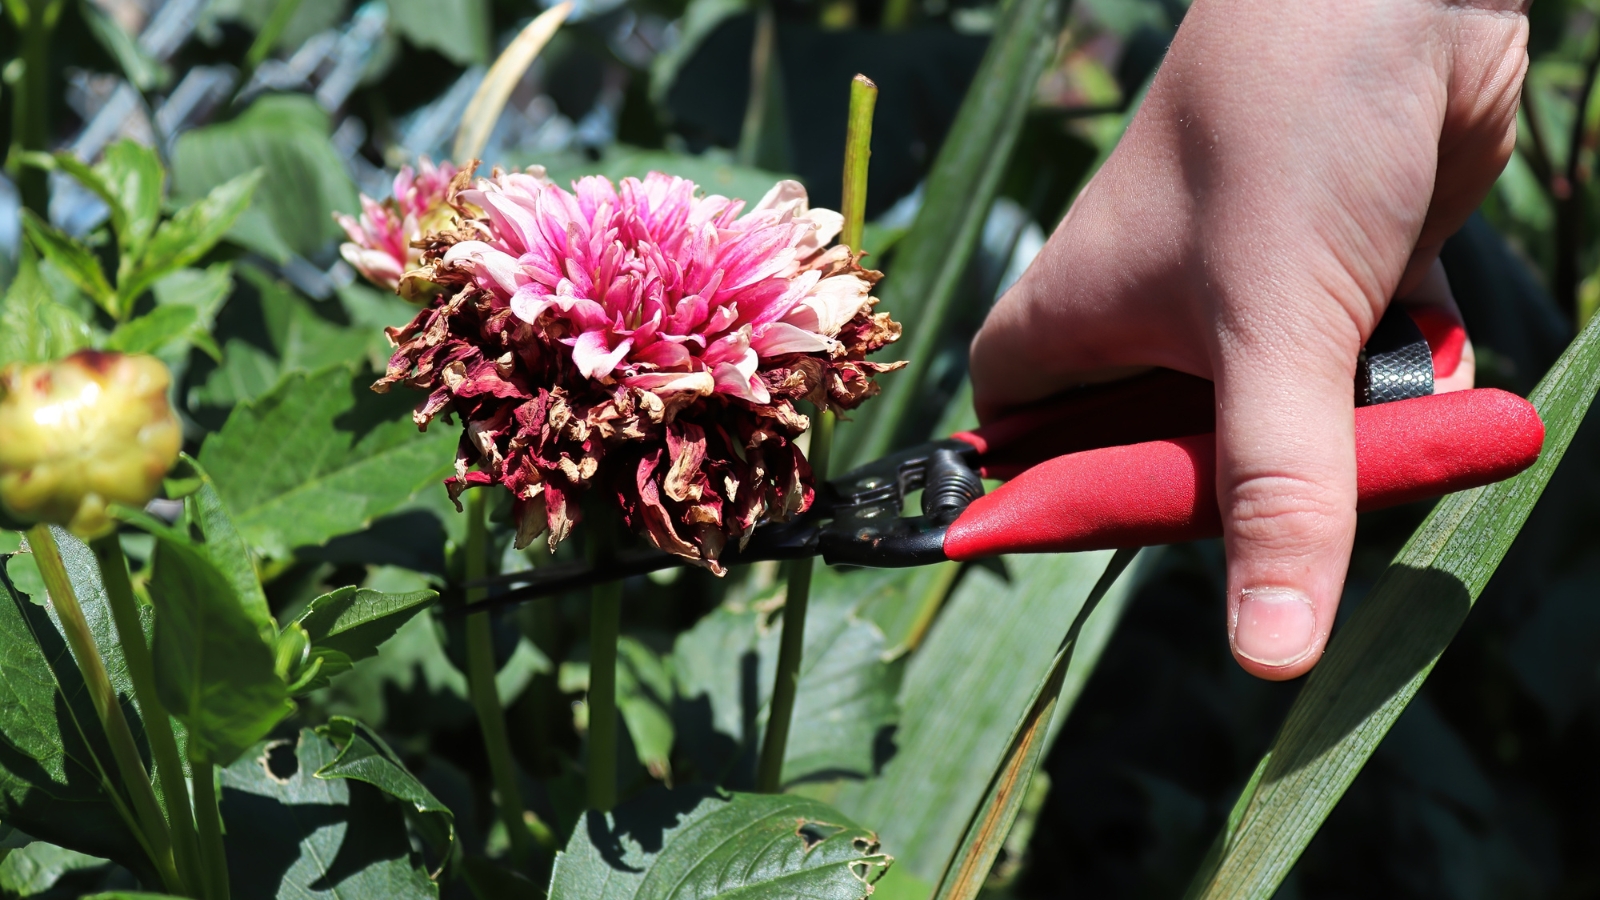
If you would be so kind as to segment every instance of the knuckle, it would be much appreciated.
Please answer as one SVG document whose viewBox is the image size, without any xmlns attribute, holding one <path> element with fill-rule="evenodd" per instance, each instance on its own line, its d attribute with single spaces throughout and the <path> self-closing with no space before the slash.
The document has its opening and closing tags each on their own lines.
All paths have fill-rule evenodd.
<svg viewBox="0 0 1600 900">
<path fill-rule="evenodd" d="M 1222 510 L 1226 523 L 1234 541 L 1243 541 L 1266 551 L 1288 551 L 1343 541 L 1355 516 L 1355 497 L 1323 480 L 1285 473 L 1250 475 L 1235 483 L 1227 493 Z"/>
</svg>

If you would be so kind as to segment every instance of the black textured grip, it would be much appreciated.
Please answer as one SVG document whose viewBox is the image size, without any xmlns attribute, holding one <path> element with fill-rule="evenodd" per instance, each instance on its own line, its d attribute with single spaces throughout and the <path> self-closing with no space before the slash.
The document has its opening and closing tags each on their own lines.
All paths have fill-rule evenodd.
<svg viewBox="0 0 1600 900">
<path fill-rule="evenodd" d="M 1355 381 L 1357 407 L 1431 395 L 1434 390 L 1434 375 L 1431 350 L 1425 338 L 1413 320 L 1396 305 L 1391 305 L 1360 354 Z"/>
</svg>

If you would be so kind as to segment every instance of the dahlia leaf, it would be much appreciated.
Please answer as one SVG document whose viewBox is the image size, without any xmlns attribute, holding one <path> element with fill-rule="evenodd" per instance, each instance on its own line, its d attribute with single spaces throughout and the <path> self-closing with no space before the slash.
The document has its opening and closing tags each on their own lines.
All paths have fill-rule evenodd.
<svg viewBox="0 0 1600 900">
<path fill-rule="evenodd" d="M 149 590 L 157 612 L 153 649 L 158 693 L 171 714 L 184 724 L 189 736 L 189 757 L 196 761 L 225 766 L 268 733 L 292 708 L 285 685 L 274 669 L 273 656 L 228 580 L 196 547 L 157 534 Z"/>
<path fill-rule="evenodd" d="M 187 306 L 161 306 L 144 315 L 118 326 L 106 340 L 106 349 L 124 353 L 156 354 L 171 346 L 181 343 L 196 347 L 218 362 L 222 361 L 222 352 L 200 318 L 198 310 Z"/>
<path fill-rule="evenodd" d="M 352 667 L 353 663 L 376 655 L 379 647 L 415 615 L 431 606 L 438 596 L 434 591 L 423 591 L 395 594 L 348 586 L 315 598 L 294 624 L 303 630 L 310 645 L 305 657 L 307 665 L 322 660 L 317 676 L 295 687 L 298 694 L 326 686 L 332 677 Z"/>
<path fill-rule="evenodd" d="M 389 7 L 391 20 L 396 30 L 418 48 L 436 50 L 456 64 L 466 66 L 488 64 L 491 48 L 488 0 L 391 0 Z"/>
<path fill-rule="evenodd" d="M 230 238 L 280 263 L 293 254 L 312 255 L 343 233 L 331 217 L 334 211 L 353 212 L 358 208 L 357 195 L 341 155 L 329 142 L 330 125 L 327 113 L 309 96 L 291 94 L 261 97 L 236 119 L 187 131 L 179 137 L 173 148 L 173 193 L 178 198 L 197 199 L 232 178 L 260 169 L 264 179 L 250 206 L 229 231 Z M 307 10 L 324 4 L 303 4 Z"/>
<path fill-rule="evenodd" d="M 317 732 L 332 741 L 339 750 L 339 756 L 313 773 L 319 779 L 345 778 L 364 782 L 378 788 L 407 806 L 407 812 L 433 850 L 443 856 L 447 856 L 455 837 L 453 812 L 441 802 L 407 769 L 387 743 L 375 732 L 359 721 L 343 716 L 335 716 Z"/>
<path fill-rule="evenodd" d="M 9 897 L 33 897 L 51 892 L 58 896 L 66 894 L 88 882 L 103 881 L 111 868 L 110 860 L 82 853 L 42 841 L 33 841 L 22 846 L 7 846 L 4 861 L 0 863 L 0 891 Z M 18 839 L 13 831 L 8 837 L 8 844 Z M 20 841 L 29 841 L 28 837 L 20 837 Z"/>
<path fill-rule="evenodd" d="M 608 814 L 587 813 L 574 830 L 565 851 L 557 855 L 549 894 L 550 900 L 688 900 L 692 898 L 794 897 L 867 898 L 894 858 L 880 851 L 877 836 L 820 801 L 790 795 L 730 794 L 710 789 L 656 789 L 625 803 Z"/>
<path fill-rule="evenodd" d="M 319 546 L 335 536 L 357 531 L 431 487 L 434 491 L 451 470 L 457 438 L 442 427 L 419 434 L 408 413 L 411 399 L 401 394 L 377 395 L 367 389 L 370 377 L 347 365 L 335 365 L 310 373 L 291 373 L 263 397 L 237 406 L 221 430 L 207 437 L 199 458 L 252 550 L 267 558 L 286 559 L 296 547 Z"/>
<path fill-rule="evenodd" d="M 0 555 L 0 729 L 7 751 L 0 759 L 0 819 L 34 837 L 71 849 L 116 860 L 154 877 L 142 847 L 120 813 L 117 797 L 108 789 L 112 758 L 81 675 L 58 628 L 49 613 L 41 586 L 32 597 L 18 585 L 33 567 L 30 554 Z M 131 698 L 131 689 L 91 551 L 63 530 L 55 533 L 73 585 L 119 696 Z M 131 700 L 123 706 L 137 739 L 143 732 Z"/>
<path fill-rule="evenodd" d="M 198 546 L 229 582 L 239 597 L 242 607 L 264 640 L 274 640 L 277 630 L 250 551 L 232 518 L 211 477 L 197 461 L 184 455 L 169 477 L 189 479 L 182 493 L 192 525 L 198 527 L 203 543 Z M 180 497 L 169 480 L 169 496 Z"/>
<path fill-rule="evenodd" d="M 52 226 L 29 209 L 23 209 L 22 224 L 29 241 L 45 259 L 52 263 L 70 282 L 109 314 L 117 318 L 116 292 L 111 286 L 97 260 L 89 249 Z"/>
<path fill-rule="evenodd" d="M 783 768 L 785 779 L 791 783 L 824 774 L 872 775 L 880 736 L 897 720 L 895 668 L 885 661 L 887 642 L 875 624 L 857 617 L 858 600 L 848 593 L 816 591 L 810 601 L 795 710 Z M 720 607 L 678 638 L 671 658 L 683 715 L 677 724 L 685 746 L 700 771 L 715 777 L 737 761 L 716 756 L 717 748 L 743 743 L 742 753 L 753 753 L 768 712 L 778 654 L 779 630 L 769 626 L 764 604 L 755 602 Z M 754 721 L 749 721 L 751 700 L 755 703 Z"/>
<path fill-rule="evenodd" d="M 1006 579 L 981 566 L 969 568 L 915 651 L 908 656 L 899 698 L 901 713 L 894 739 L 895 751 L 876 775 L 864 781 L 842 781 L 832 802 L 858 820 L 879 823 L 886 841 L 903 861 L 905 874 L 934 885 L 963 841 L 970 818 L 983 801 L 991 777 L 1005 756 L 1010 732 L 1023 717 L 1048 674 L 1055 655 L 1112 554 L 1108 552 L 1010 557 L 1005 559 Z M 1056 724 L 1065 718 L 1106 645 L 1138 579 L 1125 577 L 1112 587 L 1083 625 L 1056 706 Z M 919 593 L 906 592 L 905 602 L 920 603 Z"/>
<path fill-rule="evenodd" d="M 228 869 L 238 897 L 242 886 L 249 886 L 248 896 L 261 898 L 380 897 L 390 900 L 436 900 L 438 893 L 423 862 L 412 848 L 406 825 L 407 810 L 416 808 L 413 799 L 398 800 L 371 783 L 356 777 L 318 777 L 331 766 L 338 768 L 342 750 L 332 739 L 306 728 L 295 739 L 260 742 L 219 774 L 224 797 L 222 811 L 227 838 Z"/>
<path fill-rule="evenodd" d="M 120 251 L 126 255 L 137 255 L 160 219 L 164 191 L 165 171 L 154 150 L 125 138 L 107 148 L 102 160 L 92 170 L 104 185 L 112 200 L 113 220 Z"/>
<path fill-rule="evenodd" d="M 239 176 L 212 189 L 206 197 L 183 208 L 157 227 L 138 258 L 124 257 L 119 272 L 118 296 L 122 308 L 129 311 L 140 295 L 158 280 L 199 259 L 221 240 L 250 203 L 251 197 L 263 176 L 258 170 Z"/>
</svg>

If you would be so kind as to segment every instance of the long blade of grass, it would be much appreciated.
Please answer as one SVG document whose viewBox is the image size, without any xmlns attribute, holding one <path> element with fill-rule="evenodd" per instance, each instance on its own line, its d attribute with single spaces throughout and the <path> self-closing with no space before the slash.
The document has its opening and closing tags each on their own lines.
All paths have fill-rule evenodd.
<svg viewBox="0 0 1600 900">
<path fill-rule="evenodd" d="M 969 822 L 961 843 L 945 870 L 933 900 L 970 900 L 977 897 L 1021 808 L 1030 781 L 1040 761 L 1047 736 L 1081 630 L 1092 612 L 1137 554 L 1137 549 L 1117 550 L 1076 615 L 1053 660 L 1051 666 L 1007 743 L 1006 751 L 992 777 L 985 794 Z"/>
<path fill-rule="evenodd" d="M 544 11 L 524 28 L 489 69 L 470 102 L 462 118 L 453 147 L 453 157 L 458 164 L 463 164 L 481 154 L 515 86 L 573 9 L 573 4 L 569 0 Z"/>
<path fill-rule="evenodd" d="M 884 378 L 884 390 L 857 427 L 840 435 L 847 443 L 841 456 L 857 465 L 889 452 L 933 362 L 933 350 L 945 328 L 950 306 L 974 250 L 1032 100 L 1035 85 L 1054 50 L 1063 4 L 1060 0 L 1012 0 L 1003 11 L 988 50 L 927 179 L 927 197 L 910 232 L 901 241 L 881 296 L 883 307 L 905 325 L 905 337 L 883 350 L 884 357 L 910 360 L 908 368 Z"/>
<path fill-rule="evenodd" d="M 1600 324 L 1591 321 L 1529 396 L 1547 426 L 1543 453 L 1535 465 L 1514 479 L 1449 496 L 1436 506 L 1337 635 L 1295 702 L 1284 725 L 1188 891 L 1189 898 L 1270 897 L 1436 663 L 1509 548 L 1555 470 L 1600 386 Z"/>
</svg>

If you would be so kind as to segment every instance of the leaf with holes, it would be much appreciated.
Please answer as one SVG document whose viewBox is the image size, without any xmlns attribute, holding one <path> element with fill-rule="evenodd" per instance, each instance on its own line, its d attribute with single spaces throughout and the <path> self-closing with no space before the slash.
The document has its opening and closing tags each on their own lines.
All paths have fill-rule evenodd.
<svg viewBox="0 0 1600 900">
<path fill-rule="evenodd" d="M 319 778 L 317 774 L 340 758 L 339 748 L 329 739 L 309 729 L 300 731 L 297 741 L 261 742 L 220 773 L 221 803 L 233 900 L 301 900 L 313 897 L 382 898 L 386 900 L 436 900 L 438 893 L 421 859 L 411 847 L 402 806 L 373 785 L 350 777 Z"/>
<path fill-rule="evenodd" d="M 894 859 L 880 850 L 877 836 L 821 802 L 791 795 L 730 794 L 706 790 L 655 788 L 606 814 L 587 813 L 579 822 L 564 852 L 557 857 L 549 894 L 550 900 L 697 900 L 768 897 L 865 898 Z"/>
</svg>

